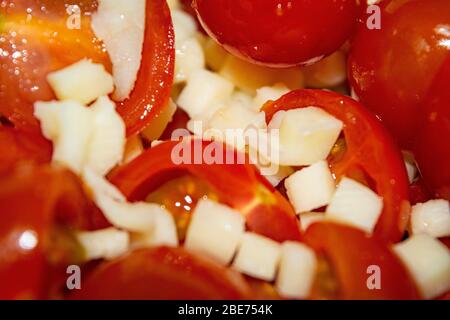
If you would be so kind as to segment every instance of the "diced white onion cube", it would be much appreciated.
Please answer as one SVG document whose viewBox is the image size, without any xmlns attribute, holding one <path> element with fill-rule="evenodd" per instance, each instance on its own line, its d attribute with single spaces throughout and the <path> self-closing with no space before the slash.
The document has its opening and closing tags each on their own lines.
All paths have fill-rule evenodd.
<svg viewBox="0 0 450 320">
<path fill-rule="evenodd" d="M 343 127 L 343 123 L 320 108 L 314 107 L 303 108 L 286 111 L 282 111 L 282 117 L 275 117 L 269 125 L 270 129 L 279 129 L 280 139 L 280 158 L 279 163 L 283 165 L 298 166 L 310 165 L 316 162 L 326 159 L 331 150 L 338 138 Z"/>
<path fill-rule="evenodd" d="M 176 49 L 175 70 L 174 82 L 179 83 L 187 81 L 192 73 L 196 70 L 200 70 L 205 67 L 205 63 L 204 54 L 202 48 L 197 39 L 192 37 L 182 41 Z"/>
<path fill-rule="evenodd" d="M 151 230 L 147 232 L 143 233 L 138 233 L 132 234 L 132 247 L 144 247 L 165 246 L 176 247 L 178 244 L 178 238 L 176 226 L 174 219 L 171 213 L 161 207 L 161 210 L 154 210 L 152 214 L 153 214 L 154 224 Z"/>
<path fill-rule="evenodd" d="M 285 298 L 299 299 L 303 299 L 309 296 L 313 282 L 314 282 L 317 265 L 317 259 L 314 251 L 305 245 L 297 242 L 288 242 L 282 243 L 280 264 L 276 281 L 276 288 L 278 293 Z"/>
<path fill-rule="evenodd" d="M 296 172 L 285 180 L 285 185 L 289 199 L 297 213 L 307 212 L 328 205 L 335 191 L 335 182 L 328 165 L 327 161 L 320 161 L 308 167 Z"/>
<path fill-rule="evenodd" d="M 224 265 L 229 264 L 234 256 L 244 233 L 245 225 L 245 219 L 240 213 L 226 206 L 207 199 L 199 201 L 193 213 L 187 233 L 185 243 L 185 247 L 189 250 L 205 255 Z"/>
<path fill-rule="evenodd" d="M 113 74 L 115 86 L 114 99 L 120 101 L 128 98 L 134 87 L 141 64 L 146 21 L 146 0 L 99 0 L 97 10 L 92 17 L 91 26 L 96 36 L 102 40 L 106 48 L 112 63 L 113 69 Z"/>
<path fill-rule="evenodd" d="M 80 102 L 82 104 L 89 104 L 101 96 L 107 95 L 114 90 L 113 78 L 105 69 L 103 65 L 94 63 L 86 58 L 69 66 L 51 73 L 46 77 L 55 94 L 59 100 L 71 100 Z"/>
<path fill-rule="evenodd" d="M 196 20 L 191 15 L 181 10 L 172 10 L 171 15 L 174 28 L 175 39 L 176 43 L 176 48 L 181 43 L 189 38 L 194 37 L 197 30 Z"/>
<path fill-rule="evenodd" d="M 125 125 L 120 115 L 116 112 L 114 103 L 107 97 L 100 97 L 89 109 L 77 102 L 71 101 L 47 102 L 35 102 L 35 116 L 40 120 L 43 134 L 54 143 L 53 160 L 66 166 L 76 173 L 80 173 L 84 168 L 88 167 L 100 175 L 104 175 L 122 160 L 125 144 Z"/>
<path fill-rule="evenodd" d="M 300 215 L 300 219 L 301 225 L 302 230 L 305 231 L 314 223 L 324 221 L 325 219 L 325 213 L 319 212 L 305 212 Z"/>
<path fill-rule="evenodd" d="M 103 258 L 108 259 L 113 259 L 125 253 L 129 247 L 129 236 L 128 232 L 118 230 L 114 228 L 105 229 L 94 231 L 86 231 L 77 233 L 77 239 L 83 247 L 85 251 L 85 257 L 86 261 Z"/>
<path fill-rule="evenodd" d="M 292 89 L 298 89 L 304 87 L 304 80 L 302 71 L 299 67 L 285 68 L 283 69 L 271 68 L 250 63 L 236 57 L 232 55 L 228 55 L 220 71 L 220 75 L 232 82 L 239 89 L 252 95 L 255 95 L 257 89 L 266 86 L 272 86 L 276 84 L 281 83 Z"/>
<path fill-rule="evenodd" d="M 326 218 L 332 220 L 348 224 L 361 229 L 368 233 L 372 233 L 380 215 L 381 215 L 383 207 L 383 199 L 370 189 L 364 185 L 351 179 L 344 177 L 339 184 L 330 204 L 326 210 Z"/>
<path fill-rule="evenodd" d="M 442 199 L 438 200 L 431 200 L 425 203 L 416 204 L 412 209 L 411 220 L 411 228 L 413 234 L 425 233 L 436 238 L 450 236 L 450 210 L 449 201 Z"/>
<path fill-rule="evenodd" d="M 233 263 L 233 268 L 240 272 L 256 278 L 270 282 L 274 280 L 279 262 L 281 253 L 281 245 L 278 243 L 266 237 L 253 233 L 246 232 L 243 237 L 241 244 L 236 257 Z"/>
<path fill-rule="evenodd" d="M 36 102 L 34 115 L 40 120 L 42 131 L 45 137 L 54 142 L 52 160 L 62 164 L 76 173 L 80 172 L 85 164 L 86 158 L 86 147 L 89 143 L 91 136 L 93 119 L 91 110 L 77 102 L 73 101 L 63 101 L 59 102 Z"/>
<path fill-rule="evenodd" d="M 92 114 L 92 132 L 87 146 L 86 155 L 85 166 L 91 168 L 96 172 L 103 175 L 107 174 L 114 166 L 122 161 L 126 140 L 126 131 L 125 124 L 122 118 L 116 111 L 114 103 L 107 97 L 100 97 L 91 107 L 89 110 Z M 80 127 L 80 131 L 84 129 Z"/>
<path fill-rule="evenodd" d="M 394 246 L 394 250 L 408 269 L 415 280 L 424 298 L 431 299 L 436 297 L 450 290 L 450 252 L 448 248 L 439 241 L 425 234 L 418 234 Z"/>
<path fill-rule="evenodd" d="M 281 84 L 276 84 L 276 85 L 269 87 L 262 87 L 256 90 L 256 95 L 253 101 L 253 105 L 256 110 L 260 110 L 263 105 L 270 100 L 274 101 L 279 99 L 282 96 L 290 91 L 285 85 Z"/>
<path fill-rule="evenodd" d="M 183 110 L 187 112 L 191 119 L 197 118 L 202 119 L 209 119 L 214 112 L 221 108 L 225 102 L 231 95 L 233 91 L 233 84 L 227 80 L 212 72 L 205 70 L 197 70 L 192 73 L 186 86 L 182 91 L 178 99 L 177 103 Z"/>
</svg>

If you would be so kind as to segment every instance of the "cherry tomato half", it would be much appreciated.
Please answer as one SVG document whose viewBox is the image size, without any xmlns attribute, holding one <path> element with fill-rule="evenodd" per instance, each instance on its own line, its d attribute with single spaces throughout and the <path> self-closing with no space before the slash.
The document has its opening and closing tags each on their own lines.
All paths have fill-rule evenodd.
<svg viewBox="0 0 450 320">
<path fill-rule="evenodd" d="M 0 89 L 0 114 L 6 117 L 17 127 L 35 131 L 39 130 L 38 123 L 33 116 L 33 103 L 39 100 L 44 101 L 56 99 L 45 77 L 51 72 L 63 68 L 84 58 L 90 59 L 94 62 L 103 64 L 111 74 L 112 68 L 108 53 L 103 50 L 102 42 L 95 37 L 90 24 L 92 15 L 97 9 L 97 0 L 77 0 L 70 4 L 79 6 L 81 14 L 81 28 L 67 28 L 66 23 L 68 18 L 67 5 L 60 0 L 40 0 L 36 1 L 26 0 L 5 0 L 0 8 L 0 74 L 1 78 Z M 159 121 L 158 116 L 168 103 L 173 78 L 174 62 L 174 34 L 169 10 L 165 0 L 147 0 L 146 22 L 142 59 L 134 89 L 129 98 L 117 104 L 118 110 L 126 123 L 127 133 L 130 136 Z"/>
<path fill-rule="evenodd" d="M 320 1 L 294 0 L 194 0 L 193 5 L 205 30 L 229 51 L 237 56 L 256 63 L 273 66 L 282 66 L 303 65 L 315 62 L 330 54 L 340 47 L 350 36 L 357 22 L 360 10 L 358 1 L 352 0 L 324 0 Z"/>
<path fill-rule="evenodd" d="M 315 223 L 308 228 L 305 234 L 305 242 L 325 257 L 329 263 L 334 277 L 337 281 L 337 288 L 336 295 L 331 297 L 323 296 L 323 291 L 313 289 L 313 298 L 320 299 L 324 298 L 349 299 L 419 299 L 420 296 L 414 282 L 404 266 L 387 245 L 375 237 L 369 237 L 362 231 L 348 226 L 332 223 L 323 222 Z M 377 285 L 377 273 L 379 282 Z M 372 275 L 374 279 L 369 279 Z M 373 285 L 372 290 L 369 285 Z"/>
<path fill-rule="evenodd" d="M 142 200 L 167 182 L 188 174 L 201 181 L 209 188 L 205 191 L 217 195 L 219 201 L 235 209 L 245 215 L 248 229 L 278 241 L 293 240 L 300 240 L 300 234 L 299 223 L 293 210 L 288 201 L 265 180 L 259 173 L 257 168 L 249 164 L 244 155 L 244 164 L 224 164 L 226 159 L 232 159 L 236 162 L 239 154 L 219 142 L 209 142 L 196 139 L 185 139 L 181 141 L 168 141 L 147 150 L 131 162 L 113 171 L 110 177 L 110 181 L 117 186 L 130 201 Z M 223 163 L 205 163 L 204 155 L 210 153 L 222 158 Z M 189 157 L 190 161 L 183 161 L 178 164 L 174 164 L 174 158 L 180 155 Z M 195 160 L 199 155 L 201 161 Z"/>
<path fill-rule="evenodd" d="M 239 273 L 223 267 L 210 260 L 205 259 L 189 253 L 182 248 L 159 247 L 159 248 L 137 250 L 110 262 L 105 262 L 96 268 L 86 279 L 82 281 L 82 290 L 78 290 L 68 298 L 75 299 L 139 299 L 160 300 L 243 299 L 250 299 L 251 291 L 244 279 Z"/>
<path fill-rule="evenodd" d="M 279 111 L 314 106 L 319 107 L 344 122 L 343 136 L 338 142 L 328 159 L 332 171 L 337 179 L 345 176 L 361 181 L 376 191 L 384 199 L 384 207 L 375 229 L 374 233 L 383 240 L 390 242 L 397 242 L 402 238 L 407 226 L 410 209 L 408 191 L 408 182 L 403 157 L 390 136 L 378 119 L 359 103 L 345 96 L 332 92 L 320 90 L 297 90 L 285 95 L 275 102 L 269 102 L 262 108 L 266 113 L 266 118 L 269 122 L 274 114 Z"/>
<path fill-rule="evenodd" d="M 410 148 L 416 132 L 421 113 L 421 108 L 431 86 L 443 63 L 450 53 L 450 2 L 446 0 L 394 0 L 381 2 L 381 29 L 370 30 L 365 24 L 360 26 L 351 48 L 348 67 L 349 78 L 352 88 L 363 104 L 377 114 L 389 129 L 403 148 Z"/>
</svg>

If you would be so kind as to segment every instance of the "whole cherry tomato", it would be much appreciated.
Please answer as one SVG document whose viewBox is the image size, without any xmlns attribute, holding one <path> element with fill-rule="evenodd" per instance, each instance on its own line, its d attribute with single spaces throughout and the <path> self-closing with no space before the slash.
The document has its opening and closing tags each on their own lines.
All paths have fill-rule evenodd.
<svg viewBox="0 0 450 320">
<path fill-rule="evenodd" d="M 68 298 L 75 299 L 139 299 L 166 300 L 171 299 L 175 300 L 208 299 L 248 299 L 252 297 L 250 288 L 242 276 L 236 272 L 221 266 L 210 260 L 191 254 L 180 247 L 176 248 L 160 247 L 158 248 L 137 250 L 110 262 L 105 262 L 99 266 L 82 281 L 81 290 L 77 290 Z"/>
<path fill-rule="evenodd" d="M 299 223 L 293 210 L 288 201 L 265 180 L 259 173 L 256 167 L 248 163 L 243 155 L 243 164 L 237 164 L 238 153 L 219 142 L 210 142 L 187 138 L 181 141 L 168 141 L 147 150 L 131 162 L 112 172 L 110 176 L 110 181 L 117 186 L 130 201 L 142 200 L 150 195 L 150 200 L 158 200 L 173 209 L 176 202 L 185 204 L 185 197 L 189 195 L 191 203 L 186 203 L 189 207 L 189 211 L 198 199 L 205 195 L 210 196 L 242 213 L 246 218 L 247 227 L 252 231 L 279 241 L 300 239 Z M 212 151 L 215 157 L 220 156 L 224 162 L 206 163 L 204 155 Z M 174 217 L 182 219 L 177 221 L 186 227 L 186 212 L 177 210 Z M 191 161 L 175 162 L 173 156 L 188 156 Z M 226 164 L 225 159 L 234 159 L 234 164 Z M 173 179 L 178 179 L 168 186 L 163 185 Z M 160 188 L 164 188 L 165 192 L 154 193 Z M 182 183 L 181 188 L 177 187 L 177 183 Z M 196 159 L 200 155 L 201 159 Z"/>
<path fill-rule="evenodd" d="M 285 95 L 275 102 L 268 102 L 263 108 L 266 114 L 267 121 L 270 121 L 274 114 L 279 111 L 314 106 L 321 108 L 340 120 L 344 123 L 343 136 L 337 142 L 328 159 L 332 171 L 338 180 L 344 176 L 357 180 L 369 186 L 383 198 L 384 206 L 374 232 L 380 238 L 389 242 L 397 242 L 403 237 L 409 218 L 410 207 L 409 202 L 407 175 L 402 155 L 389 134 L 377 118 L 359 103 L 345 96 L 332 92 L 321 90 L 297 90 Z"/>
<path fill-rule="evenodd" d="M 335 51 L 350 37 L 355 26 L 360 12 L 359 2 L 354 0 L 324 0 L 320 1 L 294 0 L 194 0 L 193 5 L 206 31 L 229 51 L 238 56 L 255 63 L 273 66 L 285 66 L 310 64 L 319 60 Z"/>
<path fill-rule="evenodd" d="M 429 94 L 425 100 L 422 109 L 422 114 L 418 129 L 415 135 L 414 150 L 418 166 L 425 182 L 432 191 L 435 197 L 450 200 L 450 100 L 450 92 L 449 88 L 450 80 L 450 55 L 441 69 L 440 73 L 436 77 Z"/>
<path fill-rule="evenodd" d="M 446 0 L 392 0 L 381 2 L 380 29 L 369 29 L 364 23 L 360 26 L 351 48 L 348 67 L 349 78 L 352 88 L 363 104 L 379 116 L 403 148 L 411 148 L 412 141 L 417 131 L 423 103 L 427 96 L 431 86 L 443 63 L 450 53 L 450 2 Z"/>
<path fill-rule="evenodd" d="M 319 272 L 313 291 L 312 298 L 319 299 L 328 298 L 339 299 L 420 299 L 419 294 L 415 284 L 407 270 L 391 250 L 389 246 L 375 237 L 368 237 L 363 231 L 347 226 L 333 223 L 321 222 L 310 225 L 305 234 L 305 241 L 323 257 L 330 267 L 329 274 Z M 329 290 L 330 286 L 325 281 L 329 282 L 329 277 L 333 278 L 336 283 L 333 291 Z M 379 280 L 378 285 L 376 279 L 377 275 Z M 374 279 L 369 279 L 372 275 Z"/>
<path fill-rule="evenodd" d="M 33 114 L 33 103 L 39 100 L 44 101 L 56 99 L 46 79 L 50 72 L 63 68 L 84 58 L 90 59 L 94 62 L 103 64 L 108 72 L 113 71 L 108 54 L 104 49 L 101 41 L 95 37 L 91 27 L 91 16 L 97 9 L 97 0 L 82 0 L 72 1 L 71 5 L 78 5 L 81 13 L 81 28 L 70 29 L 66 25 L 68 17 L 67 6 L 64 2 L 57 0 L 4 0 L 0 8 L 0 67 L 0 113 L 11 121 L 15 126 L 28 130 L 39 131 L 38 123 Z M 159 121 L 158 116 L 166 106 L 169 99 L 173 76 L 174 62 L 174 34 L 169 10 L 165 0 L 147 0 L 146 21 L 142 59 L 134 89 L 128 99 L 118 103 L 118 110 L 126 123 L 127 133 L 130 136 Z"/>
</svg>

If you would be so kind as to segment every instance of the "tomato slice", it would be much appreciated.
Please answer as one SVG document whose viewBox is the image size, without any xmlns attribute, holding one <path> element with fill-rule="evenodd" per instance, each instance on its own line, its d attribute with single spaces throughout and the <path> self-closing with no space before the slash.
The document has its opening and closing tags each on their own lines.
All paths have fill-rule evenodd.
<svg viewBox="0 0 450 320">
<path fill-rule="evenodd" d="M 333 274 L 338 283 L 337 297 L 331 298 L 346 299 L 419 299 L 418 290 L 406 269 L 400 261 L 386 244 L 375 237 L 368 237 L 364 232 L 348 226 L 325 222 L 311 224 L 304 236 L 305 242 L 320 254 L 324 255 L 325 259 L 330 263 Z M 369 289 L 368 284 L 373 284 L 369 278 L 376 273 L 369 268 L 374 266 L 379 270 L 380 282 L 379 289 Z M 313 298 L 318 299 L 324 298 L 321 293 L 313 289 Z"/>
<path fill-rule="evenodd" d="M 375 235 L 388 242 L 397 242 L 401 239 L 406 229 L 409 217 L 410 207 L 408 199 L 408 183 L 406 171 L 402 156 L 392 139 L 377 119 L 359 103 L 349 98 L 336 93 L 320 90 L 298 90 L 287 94 L 276 101 L 267 103 L 263 109 L 266 113 L 266 118 L 269 122 L 274 114 L 279 111 L 314 106 L 321 108 L 340 120 L 344 122 L 343 139 L 339 140 L 328 160 L 332 171 L 338 180 L 344 175 L 367 184 L 384 199 L 384 208 L 374 231 Z"/>
<path fill-rule="evenodd" d="M 71 262 L 78 262 L 82 252 L 74 239 L 70 237 L 70 230 L 77 229 L 87 229 L 102 225 L 95 212 L 93 205 L 86 196 L 78 178 L 68 171 L 51 167 L 47 165 L 37 165 L 29 163 L 24 163 L 17 166 L 7 174 L 2 175 L 0 182 L 0 214 L 2 221 L 0 225 L 0 281 L 5 289 L 0 291 L 0 298 L 8 299 L 46 298 L 51 285 L 48 281 L 52 275 L 51 270 Z"/>
<path fill-rule="evenodd" d="M 251 299 L 251 291 L 244 279 L 239 273 L 223 267 L 213 262 L 189 253 L 182 248 L 159 247 L 159 248 L 137 250 L 113 261 L 103 263 L 82 281 L 82 289 L 69 296 L 70 299 L 110 299 L 115 300 L 124 299 L 181 300 L 228 299 Z"/>
<path fill-rule="evenodd" d="M 221 202 L 235 209 L 245 215 L 248 229 L 279 241 L 292 240 L 300 240 L 300 234 L 299 223 L 293 210 L 288 201 L 265 180 L 254 166 L 249 164 L 221 164 L 215 163 L 207 164 L 202 161 L 202 164 L 188 163 L 175 164 L 173 156 L 182 148 L 186 149 L 185 155 L 192 155 L 201 157 L 209 151 L 216 150 L 216 155 L 220 154 L 223 159 L 237 159 L 238 153 L 218 142 L 210 142 L 193 139 L 185 139 L 181 142 L 177 141 L 168 141 L 147 150 L 133 161 L 115 170 L 110 176 L 111 182 L 117 186 L 129 200 L 134 201 L 144 199 L 164 183 L 172 179 L 188 174 L 204 182 L 218 197 Z"/>
<path fill-rule="evenodd" d="M 431 189 L 434 196 L 438 198 L 444 198 L 450 201 L 450 139 L 448 138 L 450 135 L 450 90 L 447 89 L 450 82 L 450 54 L 440 72 L 436 77 L 429 94 L 423 106 L 423 113 L 421 117 L 420 128 L 415 134 L 414 150 L 419 169 L 427 186 Z"/>
<path fill-rule="evenodd" d="M 147 127 L 155 126 L 160 121 L 158 117 L 167 106 L 170 96 L 173 81 L 175 58 L 175 48 L 173 27 L 169 9 L 165 0 L 147 0 L 146 5 L 146 24 L 141 65 L 133 91 L 128 99 L 118 104 L 118 110 L 125 122 L 127 129 L 127 136 L 131 136 L 140 132 Z"/>
<path fill-rule="evenodd" d="M 70 4 L 79 6 L 81 14 L 81 28 L 69 29 L 66 24 L 69 17 L 66 4 L 57 0 L 22 1 L 5 0 L 0 8 L 0 36 L 2 40 L 0 44 L 0 73 L 2 80 L 0 88 L 0 114 L 6 117 L 17 127 L 38 131 L 38 123 L 33 114 L 33 103 L 39 100 L 44 101 L 56 99 L 46 79 L 48 73 L 63 68 L 84 58 L 90 59 L 94 62 L 103 64 L 108 71 L 112 70 L 110 59 L 101 42 L 95 36 L 91 28 L 91 16 L 97 9 L 97 0 L 77 0 Z M 174 66 L 174 33 L 169 10 L 165 0 L 147 0 L 146 25 L 141 65 L 133 91 L 128 99 L 118 103 L 118 110 L 126 124 L 128 137 L 143 130 L 146 126 L 153 125 L 159 121 L 158 115 L 163 112 L 170 96 Z"/>
</svg>

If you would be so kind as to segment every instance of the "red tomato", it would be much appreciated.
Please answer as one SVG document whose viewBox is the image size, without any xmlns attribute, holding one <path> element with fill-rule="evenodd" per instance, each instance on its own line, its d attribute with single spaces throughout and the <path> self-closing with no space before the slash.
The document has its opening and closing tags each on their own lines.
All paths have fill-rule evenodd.
<svg viewBox="0 0 450 320">
<path fill-rule="evenodd" d="M 409 192 L 411 205 L 414 205 L 418 203 L 422 203 L 426 202 L 432 198 L 431 194 L 427 187 L 424 183 L 423 179 L 420 177 L 421 178 L 416 181 L 414 181 L 411 185 L 410 183 Z"/>
<path fill-rule="evenodd" d="M 298 90 L 287 94 L 276 101 L 267 103 L 263 108 L 266 113 L 267 121 L 270 121 L 274 114 L 281 110 L 287 110 L 312 106 L 319 107 L 344 122 L 343 138 L 339 139 L 328 160 L 332 171 L 338 180 L 344 176 L 350 177 L 368 185 L 384 199 L 384 208 L 374 232 L 377 236 L 386 241 L 395 242 L 400 241 L 406 229 L 409 217 L 410 207 L 408 199 L 408 180 L 402 155 L 381 123 L 359 103 L 349 98 L 336 93 L 320 90 Z"/>
<path fill-rule="evenodd" d="M 239 273 L 223 267 L 213 262 L 189 253 L 182 248 L 173 248 L 162 247 L 158 248 L 137 250 L 113 261 L 103 263 L 82 281 L 81 290 L 77 290 L 68 298 L 75 299 L 108 299 L 117 300 L 121 299 L 154 300 L 187 300 L 222 299 L 247 299 L 251 298 L 250 288 Z"/>
<path fill-rule="evenodd" d="M 0 174 L 7 171 L 15 166 L 18 161 L 33 161 L 37 163 L 48 163 L 51 158 L 52 147 L 50 142 L 44 139 L 39 135 L 31 134 L 31 133 L 9 127 L 4 127 L 0 126 L 0 147 L 2 154 L 0 161 Z"/>
<path fill-rule="evenodd" d="M 358 0 L 324 0 L 320 1 L 298 0 L 294 1 L 288 0 L 194 0 L 193 5 L 205 29 L 215 39 L 233 54 L 256 63 L 275 66 L 305 65 L 319 60 L 338 49 L 350 36 L 356 24 L 360 9 Z"/>
<path fill-rule="evenodd" d="M 365 25 L 361 25 L 352 46 L 349 58 L 348 70 L 350 83 L 360 101 L 378 115 L 393 134 L 402 147 L 410 148 L 412 139 L 419 128 L 417 126 L 421 112 L 420 110 L 432 82 L 450 51 L 450 30 L 448 26 L 450 19 L 450 2 L 446 0 L 394 0 L 382 2 L 381 19 L 381 29 L 370 30 Z"/>
<path fill-rule="evenodd" d="M 14 0 L 2 1 L 0 14 L 4 20 L 0 27 L 0 50 L 0 74 L 2 79 L 0 89 L 0 113 L 6 117 L 17 127 L 38 130 L 38 122 L 33 116 L 33 103 L 38 100 L 45 101 L 55 99 L 54 94 L 46 80 L 47 73 L 63 68 L 84 58 L 88 58 L 97 63 L 102 63 L 110 73 L 112 68 L 108 54 L 103 49 L 102 42 L 97 39 L 91 30 L 90 21 L 91 14 L 96 11 L 97 4 L 96 0 L 78 0 L 71 3 L 80 6 L 81 13 L 81 29 L 70 29 L 65 25 L 68 18 L 65 2 L 57 0 L 20 1 Z M 133 135 L 156 121 L 169 99 L 174 67 L 174 35 L 169 11 L 166 2 L 162 0 L 147 0 L 146 28 L 142 61 L 135 87 L 129 99 L 119 103 L 118 109 L 125 121 L 128 135 Z"/>
<path fill-rule="evenodd" d="M 143 199 L 166 182 L 187 174 L 203 182 L 217 196 L 219 201 L 235 209 L 245 215 L 248 229 L 278 241 L 293 240 L 300 240 L 299 224 L 294 211 L 287 200 L 280 195 L 259 173 L 254 165 L 246 164 L 205 164 L 195 164 L 191 155 L 197 157 L 216 149 L 215 155 L 223 156 L 223 159 L 237 159 L 237 153 L 218 142 L 209 142 L 191 139 L 183 142 L 169 141 L 147 150 L 136 159 L 113 172 L 110 177 L 111 182 L 117 186 L 129 200 L 134 201 Z M 181 155 L 192 160 L 190 164 L 185 162 L 176 165 L 173 156 Z M 178 153 L 183 145 L 185 152 Z"/>
<path fill-rule="evenodd" d="M 450 92 L 449 88 L 450 78 L 450 55 L 441 69 L 441 72 L 437 75 L 430 92 L 423 105 L 423 113 L 419 128 L 416 132 L 415 136 L 414 149 L 417 162 L 421 173 L 425 182 L 433 192 L 435 197 L 450 200 L 450 100 Z"/>
<path fill-rule="evenodd" d="M 420 299 L 416 286 L 405 267 L 386 244 L 375 237 L 368 237 L 363 231 L 343 225 L 322 222 L 311 225 L 307 230 L 304 237 L 307 244 L 313 248 L 320 254 L 324 255 L 325 259 L 330 263 L 333 275 L 337 282 L 337 297 L 333 298 L 344 299 Z M 381 289 L 369 289 L 368 284 L 373 284 L 369 277 L 379 271 Z M 313 298 L 323 298 L 321 292 L 313 290 Z"/>
<path fill-rule="evenodd" d="M 48 280 L 53 274 L 49 271 L 72 262 L 79 262 L 81 251 L 77 243 L 70 235 L 70 228 L 91 228 L 99 221 L 94 221 L 93 206 L 86 196 L 77 177 L 67 171 L 46 166 L 39 166 L 28 163 L 17 166 L 7 174 L 2 175 L 0 182 L 0 216 L 2 220 L 0 227 L 0 282 L 3 288 L 0 292 L 0 299 L 18 299 L 47 298 L 48 291 L 52 285 Z"/>
</svg>

